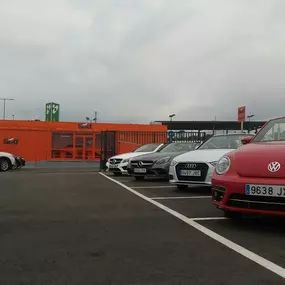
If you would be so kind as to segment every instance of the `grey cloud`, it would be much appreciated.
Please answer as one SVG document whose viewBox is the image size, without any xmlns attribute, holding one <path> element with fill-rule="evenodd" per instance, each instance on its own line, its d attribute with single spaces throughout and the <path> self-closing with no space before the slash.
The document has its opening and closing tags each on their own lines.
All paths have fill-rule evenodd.
<svg viewBox="0 0 285 285">
<path fill-rule="evenodd" d="M 248 112 L 255 114 L 257 119 L 264 119 L 285 114 L 283 106 L 285 102 L 284 63 L 285 38 L 284 34 L 285 20 L 282 14 L 285 7 L 284 1 L 245 1 L 207 0 L 197 1 L 181 0 L 178 5 L 175 0 L 163 1 L 128 1 L 50 0 L 40 7 L 35 0 L 26 0 L 24 6 L 22 1 L 0 1 L 0 91 L 2 95 L 17 99 L 7 105 L 7 113 L 10 118 L 13 112 L 19 120 L 34 117 L 44 118 L 44 104 L 49 101 L 61 103 L 61 120 L 80 121 L 97 110 L 101 121 L 124 122 L 142 122 L 147 123 L 152 120 L 167 119 L 169 113 L 176 113 L 179 120 L 192 120 L 231 119 L 235 120 L 238 105 L 246 105 Z"/>
</svg>

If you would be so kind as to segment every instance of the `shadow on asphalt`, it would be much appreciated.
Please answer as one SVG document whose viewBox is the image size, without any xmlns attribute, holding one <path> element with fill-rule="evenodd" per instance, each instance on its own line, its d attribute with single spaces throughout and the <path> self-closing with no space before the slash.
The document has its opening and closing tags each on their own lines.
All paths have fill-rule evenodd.
<svg viewBox="0 0 285 285">
<path fill-rule="evenodd" d="M 9 172 L 0 173 L 0 175 L 10 174 L 13 175 L 19 174 L 38 173 L 81 173 L 94 172 L 98 172 L 100 171 L 99 167 L 93 167 L 95 168 L 87 167 L 77 167 L 79 168 L 71 167 L 45 167 L 47 168 L 42 167 L 40 168 L 24 168 L 15 170 L 7 171 Z"/>
</svg>

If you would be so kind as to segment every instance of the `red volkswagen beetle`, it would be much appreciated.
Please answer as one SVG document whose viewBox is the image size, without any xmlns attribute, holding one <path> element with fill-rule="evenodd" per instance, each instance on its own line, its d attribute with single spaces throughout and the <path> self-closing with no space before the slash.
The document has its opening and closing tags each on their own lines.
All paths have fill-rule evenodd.
<svg viewBox="0 0 285 285">
<path fill-rule="evenodd" d="M 285 215 L 285 117 L 274 119 L 267 122 L 255 136 L 242 139 L 244 145 L 222 157 L 217 164 L 212 179 L 212 199 L 217 208 L 222 209 L 227 217 L 235 218 L 241 216 L 242 213 L 269 214 L 270 215 Z"/>
</svg>

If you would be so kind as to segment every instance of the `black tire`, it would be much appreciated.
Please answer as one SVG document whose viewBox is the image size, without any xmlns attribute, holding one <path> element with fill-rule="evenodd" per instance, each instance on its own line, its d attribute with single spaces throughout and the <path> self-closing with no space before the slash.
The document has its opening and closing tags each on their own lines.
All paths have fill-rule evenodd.
<svg viewBox="0 0 285 285">
<path fill-rule="evenodd" d="M 139 181 L 143 181 L 144 180 L 144 176 L 134 176 L 135 180 Z"/>
<path fill-rule="evenodd" d="M 188 187 L 188 185 L 176 185 L 178 189 L 187 189 Z"/>
<path fill-rule="evenodd" d="M 112 173 L 116 176 L 122 176 L 122 173 L 120 172 L 114 172 Z"/>
<path fill-rule="evenodd" d="M 238 212 L 228 211 L 224 211 L 224 217 L 234 220 L 241 220 L 242 218 L 242 214 Z"/>
<path fill-rule="evenodd" d="M 5 158 L 1 158 L 0 161 L 0 170 L 1 172 L 5 172 L 9 170 L 11 165 L 10 161 L 8 160 L 10 159 Z"/>
</svg>

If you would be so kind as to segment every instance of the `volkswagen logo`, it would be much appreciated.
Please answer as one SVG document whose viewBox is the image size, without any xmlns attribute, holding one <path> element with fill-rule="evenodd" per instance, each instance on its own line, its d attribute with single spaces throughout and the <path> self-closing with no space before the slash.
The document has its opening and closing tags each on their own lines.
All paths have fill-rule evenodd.
<svg viewBox="0 0 285 285">
<path fill-rule="evenodd" d="M 279 162 L 271 162 L 270 164 L 269 162 L 268 169 L 270 172 L 276 172 L 280 170 L 281 166 Z"/>
<path fill-rule="evenodd" d="M 143 162 L 141 161 L 139 161 L 138 164 L 139 167 L 142 167 L 143 166 Z"/>
</svg>

